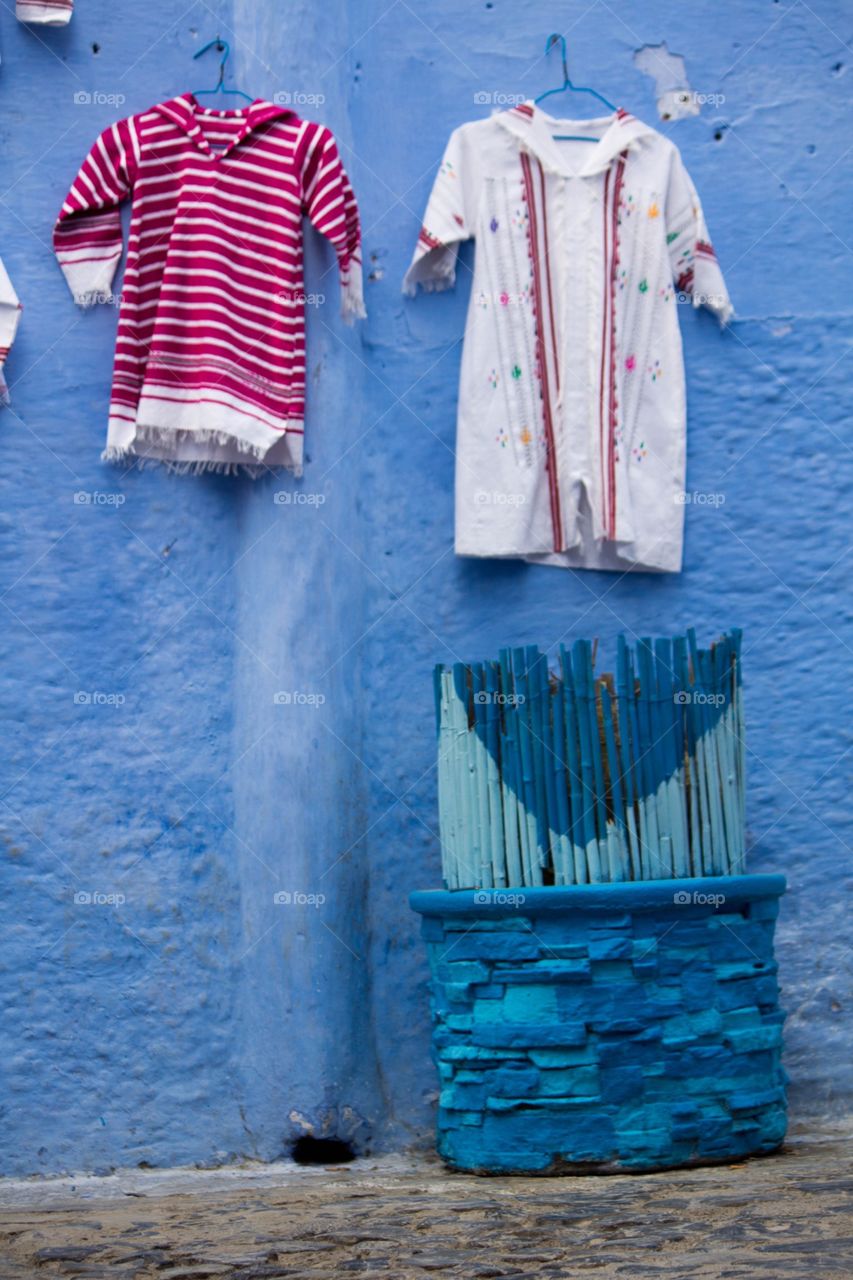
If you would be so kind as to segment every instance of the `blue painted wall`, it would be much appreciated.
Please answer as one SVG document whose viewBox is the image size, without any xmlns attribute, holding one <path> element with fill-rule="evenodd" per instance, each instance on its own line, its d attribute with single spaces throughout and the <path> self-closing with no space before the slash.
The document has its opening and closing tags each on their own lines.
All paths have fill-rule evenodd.
<svg viewBox="0 0 853 1280">
<path fill-rule="evenodd" d="M 137 6 L 82 0 L 67 32 L 33 33 L 0 12 L 1 253 L 26 307 L 8 371 L 14 406 L 0 418 L 2 944 L 3 1172 L 278 1157 L 302 1131 L 335 1132 L 373 1150 L 429 1140 L 436 1081 L 428 1056 L 426 961 L 406 893 L 438 884 L 431 665 L 494 654 L 499 645 L 697 625 L 704 637 L 735 623 L 746 628 L 752 868 L 789 874 L 778 935 L 794 1119 L 837 1110 L 850 1098 L 851 1064 L 842 1029 L 849 960 L 850 738 L 843 692 L 850 652 L 850 442 L 843 406 L 850 393 L 849 96 L 847 26 L 841 0 L 814 9 L 748 0 L 719 21 L 717 5 L 545 5 L 476 4 L 293 3 L 209 0 L 178 16 L 167 0 Z M 555 25 L 569 32 L 577 76 L 654 122 L 654 86 L 631 63 L 635 49 L 662 41 L 684 57 L 693 90 L 726 99 L 669 128 L 697 182 L 739 317 L 728 333 L 683 309 L 690 406 L 688 490 L 726 501 L 688 507 L 686 571 L 678 578 L 626 578 L 458 560 L 451 554 L 454 405 L 467 289 L 404 301 L 398 289 L 446 136 L 456 123 L 487 113 L 476 93 L 537 93 L 556 78 L 539 49 Z M 308 288 L 329 298 L 309 314 L 309 463 L 298 504 L 292 479 L 243 481 L 118 472 L 101 464 L 116 313 L 76 313 L 49 248 L 52 219 L 88 146 L 105 123 L 215 77 L 189 59 L 218 28 L 233 41 L 235 78 L 254 94 L 303 93 L 340 138 L 364 214 L 370 322 L 354 334 L 339 326 L 331 253 L 310 237 Z M 122 903 L 75 902 L 76 894 L 124 895 Z"/>
</svg>

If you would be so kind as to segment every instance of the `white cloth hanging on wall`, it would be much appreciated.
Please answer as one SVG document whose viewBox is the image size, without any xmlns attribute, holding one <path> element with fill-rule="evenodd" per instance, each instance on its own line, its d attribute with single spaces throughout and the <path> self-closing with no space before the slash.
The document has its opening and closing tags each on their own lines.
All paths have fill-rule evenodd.
<svg viewBox="0 0 853 1280">
<path fill-rule="evenodd" d="M 725 324 L 733 312 L 696 193 L 676 147 L 660 133 L 621 110 L 605 120 L 556 120 L 530 102 L 454 130 L 434 185 L 404 291 L 442 289 L 454 284 L 458 244 L 473 237 L 477 245 L 462 359 L 456 453 L 456 550 L 459 555 L 513 557 L 570 568 L 680 570 L 682 560 L 685 465 L 686 396 L 677 303 L 707 306 Z"/>
<path fill-rule="evenodd" d="M 16 7 L 16 16 L 22 23 L 58 26 L 64 26 L 69 22 L 73 11 L 73 0 L 17 0 Z"/>
<path fill-rule="evenodd" d="M 17 331 L 22 307 L 2 261 L 0 261 L 0 405 L 8 405 L 10 401 L 3 370 Z"/>
</svg>

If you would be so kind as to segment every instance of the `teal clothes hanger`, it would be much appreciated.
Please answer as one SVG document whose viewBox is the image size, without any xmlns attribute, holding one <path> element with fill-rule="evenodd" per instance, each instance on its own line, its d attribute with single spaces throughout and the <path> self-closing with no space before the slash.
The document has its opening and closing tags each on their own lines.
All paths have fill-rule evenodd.
<svg viewBox="0 0 853 1280">
<path fill-rule="evenodd" d="M 210 49 L 214 47 L 223 55 L 220 62 L 218 83 L 212 88 L 206 88 L 194 90 L 192 95 L 196 97 L 200 94 L 218 94 L 238 96 L 250 103 L 254 100 L 249 95 L 238 89 L 230 89 L 225 87 L 225 68 L 230 55 L 230 45 L 218 36 L 206 44 L 193 55 L 193 60 L 197 60 Z"/>
<path fill-rule="evenodd" d="M 547 38 L 545 50 L 546 55 L 555 47 L 560 46 L 562 58 L 563 81 L 561 85 L 544 92 L 535 99 L 535 104 L 539 105 L 544 99 L 568 90 L 576 93 L 580 92 L 589 94 L 597 99 L 612 112 L 616 112 L 617 108 L 607 99 L 594 88 L 574 85 L 569 75 L 567 56 L 567 43 L 564 35 L 557 33 L 553 33 Z M 582 141 L 596 143 L 601 139 L 590 137 L 586 135 L 554 135 L 554 141 Z"/>
</svg>

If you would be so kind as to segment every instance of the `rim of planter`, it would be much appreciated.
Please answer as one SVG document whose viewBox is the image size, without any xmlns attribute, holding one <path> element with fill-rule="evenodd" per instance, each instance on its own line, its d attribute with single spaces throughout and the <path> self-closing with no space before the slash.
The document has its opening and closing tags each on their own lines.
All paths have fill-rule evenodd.
<svg viewBox="0 0 853 1280">
<path fill-rule="evenodd" d="M 438 916 L 479 914 L 497 917 L 534 913 L 626 909 L 644 911 L 711 905 L 719 911 L 756 899 L 780 897 L 786 890 L 785 875 L 775 873 L 731 876 L 719 875 L 645 881 L 610 882 L 584 885 L 444 890 L 416 890 L 409 895 L 411 909 L 423 915 Z"/>
</svg>

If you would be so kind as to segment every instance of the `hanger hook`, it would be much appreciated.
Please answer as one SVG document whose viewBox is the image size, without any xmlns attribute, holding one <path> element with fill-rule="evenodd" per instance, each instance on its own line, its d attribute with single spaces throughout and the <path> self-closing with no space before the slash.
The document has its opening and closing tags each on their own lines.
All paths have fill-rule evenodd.
<svg viewBox="0 0 853 1280">
<path fill-rule="evenodd" d="M 220 62 L 219 85 L 224 84 L 225 74 L 225 70 L 230 54 L 230 46 L 228 42 L 223 40 L 219 34 L 216 38 L 208 42 L 193 55 L 193 60 L 196 60 L 213 47 L 222 55 Z"/>
<path fill-rule="evenodd" d="M 552 33 L 548 38 L 546 42 L 545 51 L 546 55 L 555 47 L 559 45 L 561 49 L 562 63 L 564 82 L 564 87 L 570 85 L 570 81 L 567 58 L 567 44 L 565 36 L 559 33 Z"/>
</svg>

